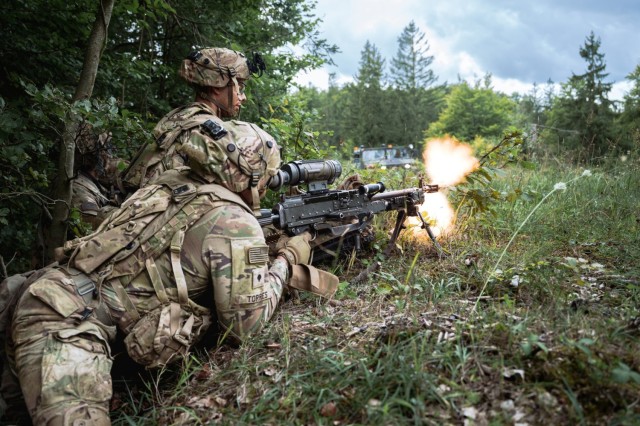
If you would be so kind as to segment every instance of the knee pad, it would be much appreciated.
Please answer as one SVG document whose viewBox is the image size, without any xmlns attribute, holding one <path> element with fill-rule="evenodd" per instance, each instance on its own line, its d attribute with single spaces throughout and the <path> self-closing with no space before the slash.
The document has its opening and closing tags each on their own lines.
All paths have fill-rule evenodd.
<svg viewBox="0 0 640 426">
<path fill-rule="evenodd" d="M 38 425 L 55 426 L 110 426 L 111 422 L 107 408 L 100 406 L 90 405 L 83 403 L 73 404 L 72 402 L 55 407 L 51 407 L 45 410 L 39 411 L 37 415 L 33 419 L 33 423 Z"/>
</svg>

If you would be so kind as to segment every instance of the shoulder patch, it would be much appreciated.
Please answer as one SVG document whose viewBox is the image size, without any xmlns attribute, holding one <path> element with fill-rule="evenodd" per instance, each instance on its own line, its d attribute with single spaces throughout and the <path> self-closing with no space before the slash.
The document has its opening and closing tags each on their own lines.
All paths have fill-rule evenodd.
<svg viewBox="0 0 640 426">
<path fill-rule="evenodd" d="M 246 253 L 246 260 L 248 264 L 263 264 L 267 262 L 269 258 L 268 257 L 268 246 L 264 245 L 256 245 L 252 246 L 245 247 Z"/>
</svg>

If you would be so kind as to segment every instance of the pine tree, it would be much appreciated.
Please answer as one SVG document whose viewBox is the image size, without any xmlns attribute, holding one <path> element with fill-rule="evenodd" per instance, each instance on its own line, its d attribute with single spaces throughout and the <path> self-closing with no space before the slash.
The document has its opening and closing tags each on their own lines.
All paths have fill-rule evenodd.
<svg viewBox="0 0 640 426">
<path fill-rule="evenodd" d="M 398 39 L 398 50 L 392 61 L 391 74 L 391 80 L 395 88 L 394 95 L 392 101 L 395 105 L 391 118 L 397 139 L 395 143 L 404 145 L 413 144 L 417 146 L 423 138 L 423 133 L 431 121 L 437 117 L 438 95 L 439 91 L 430 89 L 438 79 L 430 67 L 435 57 L 429 54 L 429 45 L 424 35 L 412 20 L 404 29 Z"/>
<path fill-rule="evenodd" d="M 392 80 L 395 87 L 401 90 L 415 90 L 419 88 L 427 88 L 433 85 L 438 79 L 430 67 L 435 57 L 428 54 L 430 47 L 424 33 L 419 30 L 414 21 L 411 21 L 404 29 L 398 40 L 398 50 L 395 57 L 392 60 Z"/>
<path fill-rule="evenodd" d="M 581 148 L 586 160 L 598 157 L 606 152 L 612 143 L 614 115 L 611 102 L 608 97 L 612 84 L 604 81 L 608 75 L 604 58 L 604 54 L 600 52 L 601 41 L 591 32 L 580 49 L 579 54 L 587 62 L 587 71 L 583 74 L 573 74 L 567 83 L 562 84 L 561 93 L 555 101 L 550 116 L 550 125 L 558 138 L 562 141 L 567 148 Z"/>
<path fill-rule="evenodd" d="M 388 118 L 385 109 L 387 99 L 383 85 L 385 62 L 376 46 L 367 40 L 361 54 L 360 66 L 355 77 L 355 84 L 349 87 L 351 104 L 349 111 L 349 121 L 352 132 L 350 136 L 356 145 L 377 146 L 387 144 L 390 138 L 389 130 L 385 123 Z"/>
<path fill-rule="evenodd" d="M 357 74 L 355 78 L 357 85 L 364 88 L 381 89 L 383 85 L 383 79 L 385 62 L 376 46 L 367 40 L 361 53 L 360 66 Z"/>
</svg>

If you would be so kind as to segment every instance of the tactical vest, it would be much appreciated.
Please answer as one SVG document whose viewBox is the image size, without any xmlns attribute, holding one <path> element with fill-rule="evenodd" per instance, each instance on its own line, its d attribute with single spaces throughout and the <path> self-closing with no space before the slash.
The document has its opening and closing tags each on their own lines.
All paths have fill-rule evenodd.
<svg viewBox="0 0 640 426">
<path fill-rule="evenodd" d="M 122 206 L 108 217 L 93 234 L 67 242 L 63 251 L 71 254 L 69 264 L 88 275 L 97 274 L 100 281 L 117 278 L 126 286 L 136 276 L 145 269 L 147 264 L 171 247 L 172 253 L 180 248 L 185 231 L 211 209 L 231 203 L 239 205 L 249 213 L 253 213 L 240 196 L 217 184 L 198 185 L 175 169 L 165 173 L 154 185 L 150 185 L 139 190 L 122 204 Z M 176 278 L 183 274 L 178 270 Z"/>
<path fill-rule="evenodd" d="M 174 143 L 180 134 L 202 125 L 209 120 L 222 126 L 222 120 L 215 116 L 212 110 L 202 103 L 195 103 L 190 105 L 176 108 L 160 120 L 153 131 L 155 142 L 143 145 L 136 154 L 130 164 L 121 175 L 120 189 L 124 192 L 135 190 L 145 185 L 149 179 L 148 173 L 155 168 L 159 168 L 158 173 L 174 168 L 170 162 L 175 154 L 175 148 Z"/>
<path fill-rule="evenodd" d="M 238 195 L 218 185 L 196 185 L 177 170 L 172 170 L 164 173 L 156 183 L 139 190 L 108 218 L 100 226 L 93 235 L 67 242 L 64 252 L 70 254 L 69 266 L 91 277 L 95 285 L 94 289 L 99 295 L 103 286 L 112 289 L 125 310 L 116 325 L 126 334 L 125 345 L 130 356 L 138 362 L 149 367 L 161 366 L 177 355 L 183 355 L 188 349 L 204 332 L 210 323 L 210 310 L 190 300 L 184 273 L 180 263 L 180 254 L 185 232 L 205 214 L 215 208 L 233 203 L 252 213 L 248 207 Z M 157 297 L 157 303 L 144 306 L 143 311 L 133 303 L 126 290 L 131 281 L 141 273 L 147 274 Z M 155 263 L 155 259 L 169 249 L 172 270 L 177 289 L 167 289 L 163 283 Z"/>
</svg>

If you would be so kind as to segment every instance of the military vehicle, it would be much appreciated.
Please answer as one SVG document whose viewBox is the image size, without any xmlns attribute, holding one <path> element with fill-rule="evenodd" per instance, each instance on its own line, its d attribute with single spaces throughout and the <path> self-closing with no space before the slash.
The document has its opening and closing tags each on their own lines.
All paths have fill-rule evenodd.
<svg viewBox="0 0 640 426">
<path fill-rule="evenodd" d="M 385 147 L 366 147 L 362 146 L 354 148 L 353 160 L 357 167 L 361 169 L 370 169 L 374 168 L 385 169 L 396 167 L 401 167 L 407 169 L 418 166 L 418 154 L 413 145 L 399 146 L 389 145 Z"/>
</svg>

